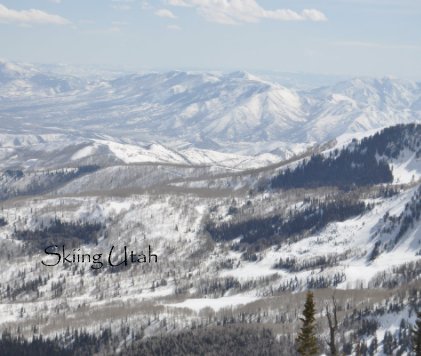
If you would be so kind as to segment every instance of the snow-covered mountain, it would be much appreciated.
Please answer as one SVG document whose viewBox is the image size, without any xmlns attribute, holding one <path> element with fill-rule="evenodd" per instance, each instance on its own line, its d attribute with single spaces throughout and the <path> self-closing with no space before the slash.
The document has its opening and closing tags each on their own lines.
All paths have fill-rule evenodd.
<svg viewBox="0 0 421 356">
<path fill-rule="evenodd" d="M 84 81 L 78 78 L 67 76 L 61 76 L 45 72 L 34 66 L 26 64 L 17 64 L 9 62 L 0 61 L 0 98 L 4 99 L 5 97 L 14 98 L 24 98 L 53 96 L 67 94 L 69 95 L 76 90 L 84 86 Z"/>
<path fill-rule="evenodd" d="M 46 168 L 55 169 L 66 167 L 70 164 L 73 166 L 91 164 L 106 166 L 118 163 L 123 164 L 168 164 L 190 166 L 205 166 L 223 170 L 235 171 L 266 166 L 277 162 L 283 158 L 287 158 L 293 155 L 293 151 L 285 149 L 286 155 L 274 154 L 243 155 L 196 148 L 191 146 L 175 150 L 159 143 L 145 144 L 132 144 L 116 138 L 102 136 L 93 138 L 82 137 L 77 135 L 61 134 L 14 134 L 0 131 L 0 169 L 18 168 L 25 170 L 33 170 Z"/>
<path fill-rule="evenodd" d="M 310 92 L 310 98 L 307 104 L 310 119 L 303 129 L 303 135 L 309 139 L 322 140 L 346 133 L 366 132 L 374 128 L 393 125 L 397 123 L 406 123 L 421 120 L 421 114 L 418 105 L 421 95 L 421 84 L 389 78 L 376 79 L 366 78 L 359 78 L 339 83 L 330 87 L 317 89 Z"/>
<path fill-rule="evenodd" d="M 113 79 L 84 79 L 43 72 L 35 66 L 26 66 L 4 62 L 0 66 L 0 127 L 15 131 L 29 130 L 40 133 L 47 131 L 70 132 L 86 135 L 102 134 L 118 137 L 126 137 L 138 143 L 164 143 L 173 149 L 187 146 L 240 154 L 248 154 L 285 152 L 285 147 L 289 146 L 295 152 L 300 149 L 299 144 L 311 144 L 324 142 L 346 133 L 357 133 L 401 123 L 421 121 L 421 84 L 389 78 L 378 79 L 358 78 L 322 88 L 305 91 L 279 85 L 244 72 L 224 73 L 172 72 L 124 75 Z"/>
</svg>

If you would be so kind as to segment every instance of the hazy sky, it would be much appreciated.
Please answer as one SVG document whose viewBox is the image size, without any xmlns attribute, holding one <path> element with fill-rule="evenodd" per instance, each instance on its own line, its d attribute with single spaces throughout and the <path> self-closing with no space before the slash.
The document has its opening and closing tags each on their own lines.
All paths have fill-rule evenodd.
<svg viewBox="0 0 421 356">
<path fill-rule="evenodd" d="M 141 69 L 214 69 L 231 70 L 238 69 L 251 70 L 255 69 L 332 74 L 367 75 L 379 76 L 388 75 L 421 79 L 421 0 L 185 0 L 0 0 L 0 58 L 28 62 L 84 64 Z"/>
</svg>

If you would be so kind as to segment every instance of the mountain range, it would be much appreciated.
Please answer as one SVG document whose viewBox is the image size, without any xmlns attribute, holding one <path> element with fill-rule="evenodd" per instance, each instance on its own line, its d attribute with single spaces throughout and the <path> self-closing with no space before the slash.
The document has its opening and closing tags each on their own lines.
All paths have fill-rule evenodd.
<svg viewBox="0 0 421 356">
<path fill-rule="evenodd" d="M 222 73 L 174 72 L 117 75 L 110 79 L 78 77 L 50 72 L 42 67 L 0 61 L 0 127 L 10 133 L 61 133 L 93 138 L 103 135 L 115 137 L 128 143 L 144 145 L 159 143 L 177 151 L 190 147 L 246 155 L 271 153 L 284 158 L 303 150 L 303 146 L 319 144 L 345 134 L 365 132 L 400 123 L 416 122 L 421 120 L 421 83 L 389 78 L 376 79 L 368 78 L 357 78 L 324 87 L 302 90 L 281 85 L 245 72 Z"/>
</svg>

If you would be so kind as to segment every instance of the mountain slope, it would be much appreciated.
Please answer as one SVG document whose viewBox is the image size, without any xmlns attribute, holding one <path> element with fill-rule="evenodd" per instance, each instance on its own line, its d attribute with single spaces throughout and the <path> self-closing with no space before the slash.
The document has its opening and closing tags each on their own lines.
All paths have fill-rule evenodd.
<svg viewBox="0 0 421 356">
<path fill-rule="evenodd" d="M 163 146 L 138 146 L 101 137 L 77 143 L 69 136 L 65 146 L 63 136 L 26 136 L 18 140 L 9 134 L 1 137 L 13 154 L 6 160 L 25 167 L 21 170 L 4 169 L 0 176 L 1 199 L 0 222 L 0 259 L 7 262 L 0 271 L 0 325 L 17 334 L 30 338 L 35 334 L 62 340 L 64 345 L 93 340 L 95 336 L 80 338 L 87 333 L 103 338 L 101 346 L 122 350 L 154 336 L 164 338 L 173 333 L 237 324 L 253 328 L 263 326 L 271 328 L 276 336 L 292 339 L 299 325 L 299 314 L 306 289 L 315 289 L 318 310 L 325 310 L 327 298 L 334 294 L 340 307 L 342 345 L 353 345 L 356 339 L 371 342 L 376 334 L 380 345 L 386 332 L 392 332 L 398 346 L 408 347 L 401 335 L 407 333 L 414 318 L 412 310 L 420 305 L 416 298 L 421 276 L 420 249 L 421 244 L 420 215 L 421 139 L 419 125 L 398 125 L 367 137 L 338 139 L 336 143 L 318 149 L 325 159 L 339 157 L 342 146 L 357 157 L 375 158 L 392 168 L 393 180 L 365 181 L 362 186 L 306 184 L 297 187 L 269 187 L 270 180 L 287 170 L 299 169 L 310 161 L 311 154 L 258 169 L 234 172 L 224 167 L 164 163 L 134 164 L 132 159 L 146 157 L 184 159 L 182 155 Z M 54 244 L 61 248 L 92 255 L 101 254 L 103 265 L 99 267 L 98 261 L 63 262 L 52 268 L 41 263 L 48 258 L 43 249 Z M 159 258 L 159 263 L 111 267 L 106 259 L 113 245 L 115 262 L 124 257 L 124 246 L 139 253 L 150 248 Z M 397 181 L 396 177 L 406 177 L 409 172 L 416 172 L 414 180 Z M 351 169 L 356 169 L 357 160 L 341 158 Z M 322 331 L 326 331 L 323 313 L 316 315 Z M 39 161 L 31 166 L 31 160 L 38 150 Z M 101 166 L 80 166 L 95 161 Z M 56 164 L 63 165 L 59 170 L 50 167 Z"/>
</svg>

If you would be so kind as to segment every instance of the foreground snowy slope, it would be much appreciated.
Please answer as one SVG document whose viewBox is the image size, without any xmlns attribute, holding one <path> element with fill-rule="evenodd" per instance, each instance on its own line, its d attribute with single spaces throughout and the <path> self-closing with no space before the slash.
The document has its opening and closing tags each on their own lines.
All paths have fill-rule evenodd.
<svg viewBox="0 0 421 356">
<path fill-rule="evenodd" d="M 361 334 L 361 339 L 371 342 L 375 333 L 380 341 L 387 331 L 398 332 L 400 319 L 411 320 L 412 290 L 419 282 L 421 245 L 420 214 L 421 138 L 419 125 L 401 125 L 357 141 L 345 136 L 310 154 L 294 157 L 285 162 L 256 169 L 233 172 L 225 167 L 160 163 L 135 165 L 129 159 L 142 154 L 139 147 L 102 139 L 60 150 L 56 136 L 22 138 L 19 145 L 7 135 L 2 138 L 19 157 L 27 157 L 30 143 L 39 148 L 50 145 L 51 150 L 44 149 L 45 159 L 33 165 L 21 163 L 22 169 L 6 169 L 1 174 L 2 199 L 0 215 L 0 257 L 8 263 L 0 271 L 0 324 L 28 336 L 35 330 L 45 336 L 54 336 L 59 331 L 65 335 L 68 327 L 100 335 L 104 327 L 119 335 L 125 326 L 141 331 L 144 337 L 190 329 L 197 325 L 214 326 L 227 321 L 271 325 L 276 335 L 294 334 L 297 326 L 297 310 L 302 302 L 302 291 L 309 288 L 318 290 L 321 310 L 332 289 L 346 312 L 341 314 L 357 333 L 361 320 L 350 314 L 352 310 L 368 309 L 365 319 L 377 318 L 379 325 L 373 333 Z M 89 263 L 66 263 L 53 267 L 43 266 L 45 244 L 52 244 L 80 247 L 83 253 L 107 253 L 114 245 L 120 256 L 124 246 L 146 252 L 149 245 L 159 257 L 159 263 L 136 265 L 116 269 L 106 266 L 95 271 Z M 343 163 L 355 172 L 355 185 L 333 180 L 331 185 L 323 185 L 310 170 L 315 161 L 325 165 L 326 170 Z M 297 187 L 278 187 L 286 172 L 298 175 L 300 170 L 308 170 L 307 181 L 294 180 Z M 357 180 L 360 169 L 367 162 L 373 170 L 373 184 Z M 172 160 L 181 156 L 163 147 L 154 147 L 154 151 Z M 389 305 L 398 305 L 392 310 L 386 310 L 381 318 L 375 313 Z M 55 155 L 61 168 L 48 166 Z M 372 153 L 379 166 L 373 168 Z M 133 334 L 126 342 L 134 341 Z"/>
</svg>

